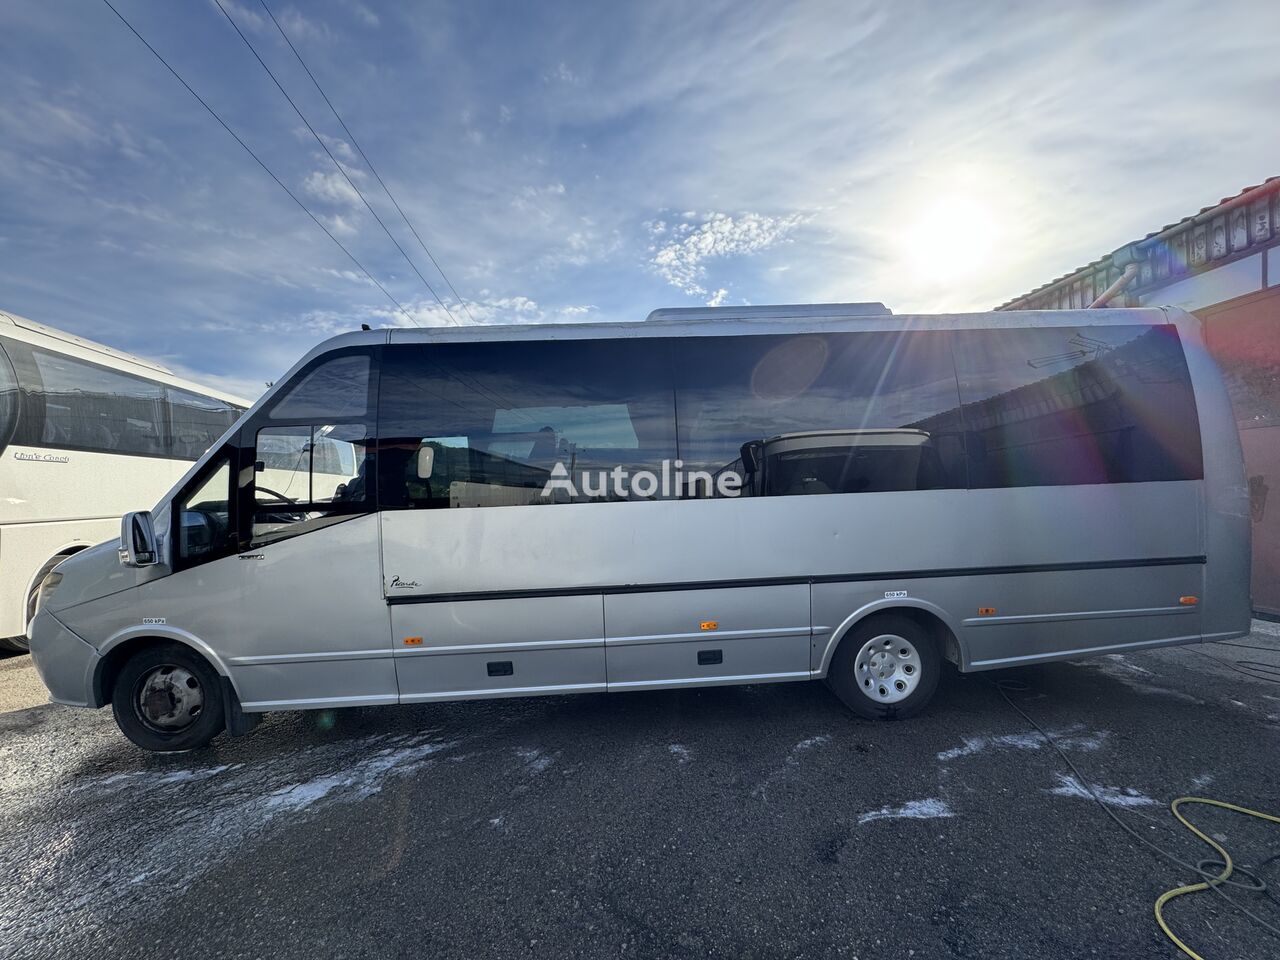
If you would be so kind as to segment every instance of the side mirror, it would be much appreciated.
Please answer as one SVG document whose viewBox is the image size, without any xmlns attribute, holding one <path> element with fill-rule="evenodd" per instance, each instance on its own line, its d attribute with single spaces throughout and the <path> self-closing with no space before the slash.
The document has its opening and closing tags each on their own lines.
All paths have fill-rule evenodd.
<svg viewBox="0 0 1280 960">
<path fill-rule="evenodd" d="M 417 456 L 417 475 L 419 479 L 428 479 L 432 476 L 434 465 L 435 448 L 428 445 L 424 445 L 420 447 Z"/>
<path fill-rule="evenodd" d="M 119 557 L 121 563 L 127 566 L 140 567 L 158 563 L 158 548 L 151 514 L 148 510 L 126 513 L 122 519 Z"/>
<path fill-rule="evenodd" d="M 740 452 L 744 473 L 751 475 L 758 472 L 764 445 L 759 441 L 749 441 L 741 445 Z"/>
</svg>

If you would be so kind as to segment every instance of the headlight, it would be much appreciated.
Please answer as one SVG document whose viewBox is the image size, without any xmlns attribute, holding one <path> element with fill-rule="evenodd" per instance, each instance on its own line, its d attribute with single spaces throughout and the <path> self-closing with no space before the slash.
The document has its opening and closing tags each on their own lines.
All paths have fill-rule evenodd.
<svg viewBox="0 0 1280 960">
<path fill-rule="evenodd" d="M 53 593 L 64 577 L 62 573 L 54 571 L 46 575 L 39 586 L 36 596 L 36 601 L 33 614 L 39 613 L 49 601 Z"/>
</svg>

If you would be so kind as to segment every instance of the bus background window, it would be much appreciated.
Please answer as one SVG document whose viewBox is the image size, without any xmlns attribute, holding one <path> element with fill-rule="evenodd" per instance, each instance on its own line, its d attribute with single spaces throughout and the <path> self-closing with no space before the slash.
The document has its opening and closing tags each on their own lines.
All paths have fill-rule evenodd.
<svg viewBox="0 0 1280 960">
<path fill-rule="evenodd" d="M 12 435 L 16 426 L 19 408 L 19 398 L 18 383 L 15 371 L 2 345 L 0 345 L 0 450 L 4 449 Z"/>
<path fill-rule="evenodd" d="M 61 355 L 35 349 L 32 354 L 41 385 L 40 394 L 44 412 L 38 445 L 152 456 L 165 456 L 165 396 L 160 384 Z"/>
<path fill-rule="evenodd" d="M 166 394 L 168 402 L 170 455 L 177 459 L 196 460 L 232 425 L 241 413 L 239 409 L 224 401 L 175 388 L 167 387 Z"/>
<path fill-rule="evenodd" d="M 957 331 L 955 353 L 963 400 L 972 487 L 1001 487 L 1141 482 L 1199 479 L 1202 471 L 1198 413 L 1180 341 L 1173 326 L 1099 326 Z"/>
<path fill-rule="evenodd" d="M 944 330 L 679 339 L 674 346 L 679 355 L 677 393 L 681 456 L 687 469 L 746 472 L 745 495 L 788 495 L 963 488 L 966 482 L 958 395 L 948 336 Z M 742 458 L 743 444 L 752 444 L 763 476 L 754 476 Z"/>
<path fill-rule="evenodd" d="M 662 461 L 676 459 L 674 406 L 666 341 L 639 339 L 602 341 L 581 340 L 414 345 L 391 348 L 384 355 L 379 423 L 380 506 L 439 508 L 526 505 L 619 499 L 600 482 L 601 475 L 617 469 L 660 472 Z M 419 450 L 430 445 L 434 459 L 429 476 L 421 476 Z M 562 487 L 543 497 L 548 481 L 560 477 L 571 481 L 577 495 Z"/>
</svg>

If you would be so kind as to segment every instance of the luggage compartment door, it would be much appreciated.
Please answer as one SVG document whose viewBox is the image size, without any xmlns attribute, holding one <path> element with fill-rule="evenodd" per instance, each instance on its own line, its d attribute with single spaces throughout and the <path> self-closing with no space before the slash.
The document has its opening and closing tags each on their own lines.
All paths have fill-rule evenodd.
<svg viewBox="0 0 1280 960">
<path fill-rule="evenodd" d="M 601 598 L 598 593 L 566 596 L 460 600 L 393 603 L 391 610 L 394 654 L 401 702 L 605 691 L 605 660 Z"/>
<path fill-rule="evenodd" d="M 606 594 L 604 600 L 608 687 L 609 691 L 809 679 L 810 642 L 810 588 L 807 583 L 781 585 Z"/>
</svg>

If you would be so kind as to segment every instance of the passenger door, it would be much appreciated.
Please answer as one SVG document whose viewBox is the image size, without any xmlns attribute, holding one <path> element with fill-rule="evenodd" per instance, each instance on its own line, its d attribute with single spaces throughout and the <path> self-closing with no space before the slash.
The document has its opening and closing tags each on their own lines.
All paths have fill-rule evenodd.
<svg viewBox="0 0 1280 960">
<path fill-rule="evenodd" d="M 658 340 L 615 341 L 560 339 L 513 343 L 391 344 L 384 361 L 380 419 L 379 471 L 384 573 L 402 701 L 604 690 L 607 680 L 601 579 L 618 575 L 619 567 L 659 569 L 667 545 L 643 557 L 618 539 L 644 523 L 661 491 L 630 496 L 598 482 L 606 471 L 649 469 L 674 454 L 674 412 L 665 342 Z"/>
<path fill-rule="evenodd" d="M 324 355 L 302 370 L 274 403 L 241 427 L 236 478 L 238 595 L 232 600 L 237 630 L 220 640 L 243 701 L 249 710 L 396 703 L 398 695 L 388 636 L 388 614 L 381 590 L 379 532 L 371 483 L 377 370 L 370 351 L 362 348 Z"/>
</svg>

